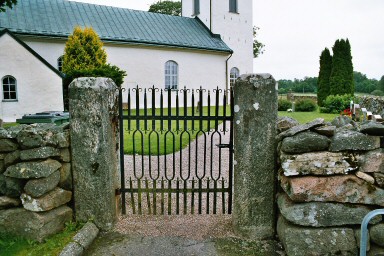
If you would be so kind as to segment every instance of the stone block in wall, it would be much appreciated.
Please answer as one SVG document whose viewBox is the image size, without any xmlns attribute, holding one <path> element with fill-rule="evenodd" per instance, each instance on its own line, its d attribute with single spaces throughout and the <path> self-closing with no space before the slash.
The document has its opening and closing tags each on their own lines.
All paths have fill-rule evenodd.
<svg viewBox="0 0 384 256">
<path fill-rule="evenodd" d="M 324 124 L 324 119 L 322 118 L 317 118 L 311 122 L 293 127 L 288 130 L 277 135 L 276 138 L 279 141 L 287 137 L 290 137 L 295 135 L 295 134 L 321 126 Z"/>
<path fill-rule="evenodd" d="M 360 127 L 360 132 L 368 135 L 377 136 L 384 136 L 384 125 L 377 122 L 371 121 L 369 122 L 363 123 Z"/>
<path fill-rule="evenodd" d="M 70 145 L 70 139 L 69 132 L 68 130 L 61 133 L 58 133 L 54 135 L 54 139 L 59 149 L 60 148 L 68 148 Z"/>
<path fill-rule="evenodd" d="M 327 126 L 323 126 L 315 128 L 314 127 L 314 131 L 319 134 L 324 135 L 328 137 L 332 137 L 335 134 L 336 130 L 336 126 L 331 126 L 325 125 Z"/>
<path fill-rule="evenodd" d="M 13 208 L 18 206 L 21 205 L 21 200 L 18 198 L 13 198 L 5 196 L 0 196 L 0 210 L 8 209 L 9 208 Z"/>
<path fill-rule="evenodd" d="M 71 160 L 70 152 L 69 148 L 64 148 L 60 149 L 60 158 L 59 156 L 60 161 L 67 163 L 69 163 Z"/>
<path fill-rule="evenodd" d="M 3 153 L 10 152 L 14 151 L 18 149 L 18 144 L 12 140 L 10 139 L 0 139 L 0 153 Z"/>
<path fill-rule="evenodd" d="M 309 175 L 325 175 L 346 174 L 356 169 L 356 168 L 351 166 L 348 161 L 349 155 L 337 152 L 330 152 L 324 151 L 322 152 L 314 152 L 295 155 L 291 155 L 280 153 L 280 157 L 281 167 L 284 172 L 284 176 Z"/>
<path fill-rule="evenodd" d="M 61 165 L 58 161 L 50 159 L 49 159 L 42 161 L 24 162 L 18 163 L 7 168 L 5 173 L 4 174 L 5 176 L 22 179 L 39 178 L 47 177 L 57 170 L 61 167 Z"/>
<path fill-rule="evenodd" d="M 339 116 L 333 119 L 331 123 L 332 125 L 337 127 L 338 128 L 343 127 L 350 124 L 353 126 L 355 126 L 355 123 L 350 117 L 342 115 L 343 116 Z"/>
<path fill-rule="evenodd" d="M 31 127 L 30 129 L 24 129 L 18 133 L 17 138 L 17 140 L 22 149 L 26 149 L 39 147 L 43 146 L 43 138 L 36 130 Z"/>
<path fill-rule="evenodd" d="M 369 256 L 384 256 L 384 248 L 376 245 L 375 244 L 371 244 L 370 246 L 370 250 L 368 251 L 366 255 Z"/>
<path fill-rule="evenodd" d="M 9 153 L 5 155 L 4 159 L 4 163 L 5 167 L 7 167 L 19 161 L 20 159 L 20 152 L 19 150 L 15 150 L 15 151 Z"/>
<path fill-rule="evenodd" d="M 72 183 L 72 179 L 71 164 L 69 163 L 63 163 L 61 168 L 60 169 L 60 178 L 59 187 L 60 187 L 66 190 L 72 190 L 73 187 Z"/>
<path fill-rule="evenodd" d="M 360 225 L 366 214 L 375 209 L 376 208 L 363 205 L 357 205 L 328 202 L 319 202 L 295 203 L 289 199 L 289 198 L 286 194 L 282 193 L 278 195 L 278 205 L 280 212 L 284 217 L 285 219 L 294 224 L 301 226 L 324 227 L 351 225 Z M 381 216 L 377 216 L 369 223 L 376 223 L 380 222 L 382 218 Z"/>
<path fill-rule="evenodd" d="M 21 194 L 23 192 L 23 188 L 25 184 L 25 181 L 20 179 L 10 177 L 6 177 L 6 175 L 4 179 L 5 181 L 5 190 L 4 194 L 10 197 L 18 198 Z"/>
<path fill-rule="evenodd" d="M 366 182 L 364 180 L 360 179 L 354 175 L 345 175 L 318 177 L 313 176 L 295 177 L 287 177 L 280 175 L 281 186 L 291 199 L 296 202 L 309 202 L 313 201 L 318 202 L 335 202 L 359 204 L 377 205 L 384 206 L 384 190 Z"/>
<path fill-rule="evenodd" d="M 0 160 L 0 174 L 1 174 L 5 171 L 5 167 L 4 160 Z"/>
<path fill-rule="evenodd" d="M 363 154 L 358 154 L 357 153 L 356 158 L 358 162 L 359 168 L 360 171 L 370 173 L 375 172 L 379 172 L 384 173 L 384 149 L 378 149 L 376 150 L 370 151 Z"/>
<path fill-rule="evenodd" d="M 361 151 L 374 150 L 380 148 L 380 137 L 374 136 L 370 136 L 354 131 L 343 129 L 341 129 L 336 132 L 336 134 L 332 137 L 330 146 L 328 150 L 333 152 L 344 151 Z"/>
<path fill-rule="evenodd" d="M 38 147 L 40 148 L 36 148 L 24 150 L 23 149 L 20 153 L 20 159 L 23 161 L 28 161 L 33 160 L 44 159 L 49 158 L 56 157 L 60 156 L 60 150 L 56 148 L 52 147 Z"/>
<path fill-rule="evenodd" d="M 381 223 L 374 225 L 370 227 L 369 231 L 370 235 L 370 238 L 372 242 L 382 247 L 384 247 L 384 223 Z"/>
<path fill-rule="evenodd" d="M 9 235 L 20 236 L 29 239 L 36 240 L 41 242 L 49 236 L 57 233 L 64 229 L 66 222 L 72 221 L 72 209 L 66 206 L 61 206 L 50 211 L 42 213 L 38 213 L 29 211 L 23 208 L 14 208 L 6 210 L 0 210 L 0 231 Z"/>
<path fill-rule="evenodd" d="M 308 131 L 306 132 L 302 132 L 290 137 L 283 139 L 281 149 L 284 152 L 293 154 L 310 152 L 328 150 L 329 145 L 331 140 L 327 137 L 313 132 Z"/>
<path fill-rule="evenodd" d="M 29 195 L 34 198 L 40 197 L 45 194 L 51 191 L 59 184 L 60 178 L 60 171 L 58 170 L 49 176 L 45 178 L 36 179 L 32 179 L 27 182 L 24 188 L 25 193 Z"/>
<path fill-rule="evenodd" d="M 277 132 L 278 134 L 287 130 L 295 126 L 300 125 L 300 123 L 296 120 L 290 117 L 284 116 L 282 117 L 278 117 L 277 128 Z"/>
<path fill-rule="evenodd" d="M 378 186 L 381 188 L 384 188 L 384 174 L 380 173 L 373 173 L 374 178 L 377 185 Z"/>
<path fill-rule="evenodd" d="M 288 256 L 317 255 L 347 255 L 356 256 L 358 251 L 353 229 L 343 227 L 321 228 L 300 227 L 290 223 L 280 216 L 278 220 L 277 227 L 278 236 L 283 245 Z"/>
<path fill-rule="evenodd" d="M 24 208 L 30 211 L 38 212 L 42 212 L 51 210 L 67 203 L 71 200 L 72 196 L 72 192 L 71 191 L 67 191 L 57 187 L 57 188 L 38 198 L 33 198 L 30 196 L 26 194 L 22 194 L 21 197 L 22 203 Z"/>
<path fill-rule="evenodd" d="M 4 175 L 0 173 L 0 195 L 5 195 L 6 188 L 5 177 Z"/>
</svg>

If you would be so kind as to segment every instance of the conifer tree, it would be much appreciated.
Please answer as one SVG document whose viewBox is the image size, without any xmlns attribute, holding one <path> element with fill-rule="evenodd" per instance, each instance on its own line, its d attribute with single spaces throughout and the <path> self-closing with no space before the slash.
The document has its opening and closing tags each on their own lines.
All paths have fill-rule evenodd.
<svg viewBox="0 0 384 256">
<path fill-rule="evenodd" d="M 330 94 L 333 95 L 354 94 L 353 64 L 352 61 L 351 49 L 350 44 L 348 38 L 347 40 L 341 39 L 336 41 L 332 49 L 333 51 L 332 66 L 332 70 L 330 78 Z"/>
<path fill-rule="evenodd" d="M 106 64 L 107 54 L 103 48 L 103 44 L 100 39 L 96 32 L 90 27 L 83 30 L 79 27 L 75 27 L 72 35 L 70 35 L 65 47 L 62 70 L 65 74 L 69 74 L 73 71 L 84 70 L 90 70 L 101 67 Z"/>
<path fill-rule="evenodd" d="M 330 77 L 332 69 L 332 57 L 328 48 L 325 48 L 322 52 L 320 58 L 320 67 L 317 86 L 318 86 L 317 97 L 318 104 L 319 106 L 323 106 L 323 102 L 330 93 Z"/>
</svg>

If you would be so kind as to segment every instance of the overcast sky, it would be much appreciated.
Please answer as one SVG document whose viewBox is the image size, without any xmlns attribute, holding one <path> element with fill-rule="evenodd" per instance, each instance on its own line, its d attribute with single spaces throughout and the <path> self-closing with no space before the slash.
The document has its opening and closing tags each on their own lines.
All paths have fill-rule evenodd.
<svg viewBox="0 0 384 256">
<path fill-rule="evenodd" d="M 350 40 L 352 51 L 354 70 L 362 72 L 370 78 L 380 79 L 384 72 L 384 0 L 253 0 L 254 25 L 260 27 L 258 39 L 266 45 L 264 54 L 254 60 L 254 71 L 258 73 L 270 73 L 277 79 L 284 79 L 303 78 L 307 76 L 317 76 L 319 69 L 319 56 L 325 47 L 331 49 L 336 39 L 346 38 Z M 154 0 L 78 0 L 76 1 L 109 5 L 141 10 L 147 10 Z"/>
</svg>

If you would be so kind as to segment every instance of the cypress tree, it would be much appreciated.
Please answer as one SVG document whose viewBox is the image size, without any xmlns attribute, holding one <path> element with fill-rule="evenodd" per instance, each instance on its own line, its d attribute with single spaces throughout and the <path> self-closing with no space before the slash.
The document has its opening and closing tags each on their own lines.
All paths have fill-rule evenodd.
<svg viewBox="0 0 384 256">
<path fill-rule="evenodd" d="M 350 44 L 348 38 L 347 40 L 341 39 L 336 41 L 332 49 L 333 51 L 332 65 L 332 69 L 330 79 L 330 94 L 333 95 L 354 94 L 353 66 L 352 62 L 351 49 Z"/>
<path fill-rule="evenodd" d="M 332 57 L 328 48 L 325 48 L 322 52 L 320 58 L 320 67 L 318 80 L 317 87 L 318 85 L 317 98 L 318 104 L 319 106 L 323 106 L 323 102 L 330 93 L 330 77 L 332 69 Z"/>
</svg>

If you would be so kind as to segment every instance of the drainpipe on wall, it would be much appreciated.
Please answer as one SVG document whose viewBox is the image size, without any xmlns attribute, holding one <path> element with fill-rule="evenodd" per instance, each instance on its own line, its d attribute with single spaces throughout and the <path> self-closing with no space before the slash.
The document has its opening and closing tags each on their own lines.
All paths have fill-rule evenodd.
<svg viewBox="0 0 384 256">
<path fill-rule="evenodd" d="M 226 62 L 226 90 L 230 89 L 229 88 L 229 81 L 228 76 L 229 78 L 228 73 L 228 62 L 231 57 L 232 57 L 233 53 L 231 53 L 227 59 Z"/>
<path fill-rule="evenodd" d="M 213 32 L 212 29 L 212 0 L 210 0 L 210 31 Z"/>
</svg>

